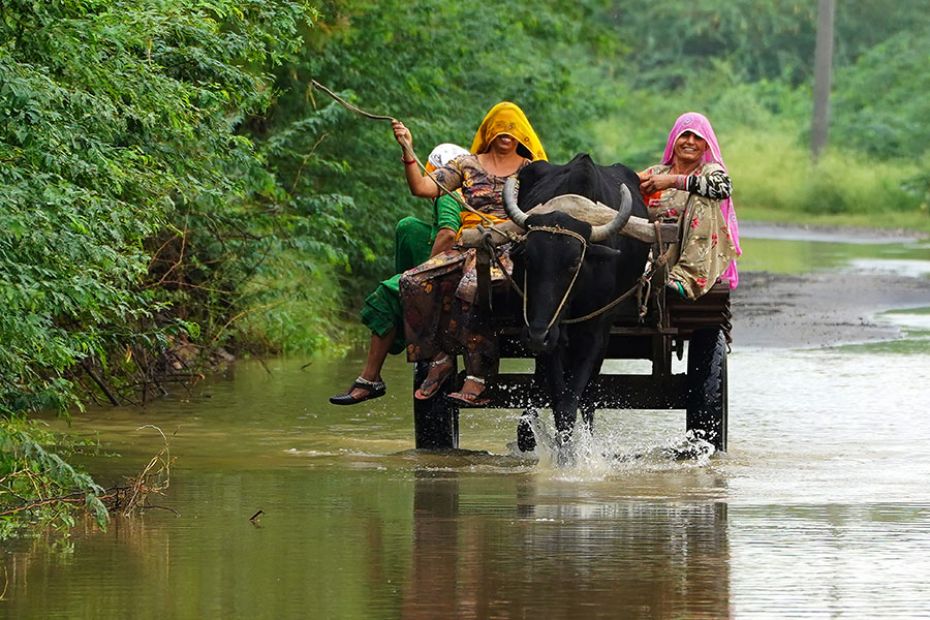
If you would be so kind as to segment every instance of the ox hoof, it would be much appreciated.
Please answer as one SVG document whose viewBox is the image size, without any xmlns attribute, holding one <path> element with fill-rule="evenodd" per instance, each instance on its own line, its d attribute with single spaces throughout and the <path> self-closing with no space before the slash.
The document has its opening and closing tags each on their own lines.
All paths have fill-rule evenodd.
<svg viewBox="0 0 930 620">
<path fill-rule="evenodd" d="M 559 431 L 557 435 L 555 444 L 556 448 L 556 462 L 559 467 L 569 467 L 574 466 L 576 461 L 575 446 L 571 431 Z"/>
<path fill-rule="evenodd" d="M 524 412 L 519 419 L 517 427 L 517 444 L 520 451 L 525 453 L 534 451 L 537 446 L 537 441 L 533 426 L 538 416 L 537 412 L 531 409 Z"/>
</svg>

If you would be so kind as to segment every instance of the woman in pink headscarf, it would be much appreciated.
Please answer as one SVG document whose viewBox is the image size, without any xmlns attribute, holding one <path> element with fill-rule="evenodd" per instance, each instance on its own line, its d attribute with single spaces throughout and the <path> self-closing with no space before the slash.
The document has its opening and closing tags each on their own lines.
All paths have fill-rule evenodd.
<svg viewBox="0 0 930 620">
<path fill-rule="evenodd" d="M 678 118 L 669 134 L 661 164 L 653 166 L 640 173 L 641 189 L 652 219 L 683 222 L 683 235 L 679 259 L 669 272 L 668 286 L 686 298 L 695 299 L 707 292 L 718 280 L 727 281 L 731 289 L 738 285 L 736 259 L 741 253 L 738 235 L 738 225 L 731 197 L 732 187 L 714 131 L 708 119 L 700 113 L 688 112 Z"/>
</svg>

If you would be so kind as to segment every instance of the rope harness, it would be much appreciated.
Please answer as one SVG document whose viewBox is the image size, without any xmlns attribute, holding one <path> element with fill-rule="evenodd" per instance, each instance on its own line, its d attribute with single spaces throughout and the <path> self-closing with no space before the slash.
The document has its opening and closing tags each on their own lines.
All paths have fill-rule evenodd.
<svg viewBox="0 0 930 620">
<path fill-rule="evenodd" d="M 640 318 L 644 317 L 648 309 L 646 304 L 651 288 L 651 281 L 657 270 L 652 268 L 649 273 L 639 277 L 634 285 L 607 304 L 589 313 L 579 317 L 561 320 L 560 324 L 578 324 L 594 318 L 610 310 L 634 294 L 639 294 L 638 303 Z M 567 302 L 582 268 L 587 248 L 590 244 L 584 237 L 572 231 L 559 227 L 538 226 L 527 229 L 527 235 L 533 232 L 543 232 L 570 236 L 582 243 L 582 253 L 572 278 L 556 310 L 547 325 L 547 331 L 554 325 L 559 315 Z M 504 270 L 513 287 L 521 297 L 523 301 L 523 312 L 524 324 L 528 326 L 527 308 L 528 304 L 528 296 L 525 292 L 527 284 L 527 273 L 524 271 L 524 288 L 522 292 Z M 495 254 L 496 263 L 503 268 Z M 661 258 L 667 258 L 666 252 Z"/>
<path fill-rule="evenodd" d="M 567 301 L 582 268 L 588 245 L 588 241 L 581 235 L 573 231 L 557 226 L 553 227 L 547 226 L 530 226 L 527 230 L 526 235 L 538 232 L 544 232 L 556 235 L 563 235 L 571 237 L 577 240 L 581 243 L 581 254 L 571 280 L 561 300 L 552 317 L 549 321 L 546 327 L 547 332 L 556 321 L 563 308 Z M 528 327 L 527 305 L 528 295 L 524 293 L 523 298 L 523 316 L 525 325 Z M 524 291 L 527 291 L 527 271 L 524 269 Z"/>
<path fill-rule="evenodd" d="M 582 316 L 560 321 L 561 324 L 577 324 L 594 318 L 610 310 L 634 294 L 638 295 L 639 318 L 643 318 L 649 310 L 647 304 L 652 288 L 652 281 L 663 267 L 667 264 L 673 248 L 671 247 L 662 254 L 658 254 L 661 238 L 661 224 L 656 221 L 656 253 L 658 257 L 652 262 L 648 271 L 637 279 L 635 284 L 610 302 L 596 310 Z M 542 232 L 570 236 L 582 243 L 582 253 L 572 278 L 553 316 L 547 324 L 547 331 L 554 325 L 559 315 L 567 302 L 582 267 L 589 242 L 573 231 L 559 227 L 533 226 L 528 228 L 525 236 L 520 241 L 533 232 Z M 528 326 L 528 296 L 525 292 L 527 285 L 527 275 L 524 271 L 523 290 L 519 287 L 504 267 L 489 239 L 485 236 L 485 247 L 514 290 L 522 299 L 524 324 Z"/>
</svg>

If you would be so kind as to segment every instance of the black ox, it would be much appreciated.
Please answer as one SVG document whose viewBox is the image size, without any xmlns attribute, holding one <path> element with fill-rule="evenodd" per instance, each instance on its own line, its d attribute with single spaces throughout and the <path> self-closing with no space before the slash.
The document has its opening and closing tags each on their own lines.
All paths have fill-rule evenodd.
<svg viewBox="0 0 930 620">
<path fill-rule="evenodd" d="M 620 164 L 605 166 L 595 164 L 587 154 L 579 154 L 567 164 L 555 165 L 542 161 L 533 163 L 520 171 L 517 199 L 512 181 L 505 190 L 506 207 L 511 220 L 527 232 L 522 251 L 515 253 L 515 281 L 525 290 L 523 343 L 537 359 L 536 379 L 549 388 L 558 439 L 565 441 L 570 437 L 580 407 L 587 423 L 593 423 L 594 398 L 586 393 L 590 380 L 598 375 L 606 353 L 611 325 L 619 313 L 635 311 L 636 294 L 631 294 L 621 303 L 586 320 L 573 321 L 598 311 L 635 287 L 644 270 L 649 248 L 647 243 L 622 235 L 620 231 L 631 220 L 645 222 L 647 214 L 635 172 Z M 592 226 L 591 221 L 607 222 Z"/>
</svg>

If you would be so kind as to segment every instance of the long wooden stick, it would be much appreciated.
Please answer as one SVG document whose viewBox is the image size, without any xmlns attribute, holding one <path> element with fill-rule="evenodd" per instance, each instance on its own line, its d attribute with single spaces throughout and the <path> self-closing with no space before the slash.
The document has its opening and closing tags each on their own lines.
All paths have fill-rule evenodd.
<svg viewBox="0 0 930 620">
<path fill-rule="evenodd" d="M 394 122 L 396 118 L 389 116 L 370 113 L 350 103 L 316 80 L 311 79 L 311 84 L 315 87 L 321 90 L 347 109 L 366 118 L 373 120 L 382 120 Z M 437 180 L 433 174 L 427 171 L 414 152 L 413 157 L 419 169 L 429 177 L 437 186 L 441 191 L 453 197 L 459 204 L 467 210 L 478 215 L 486 223 L 493 227 L 493 221 L 484 214 L 468 205 L 456 192 L 450 190 Z"/>
<path fill-rule="evenodd" d="M 367 118 L 374 120 L 383 120 L 392 122 L 398 119 L 390 116 L 373 114 L 361 109 L 345 100 L 328 88 L 315 80 L 311 79 L 311 84 L 315 87 L 323 91 L 347 109 Z"/>
</svg>

